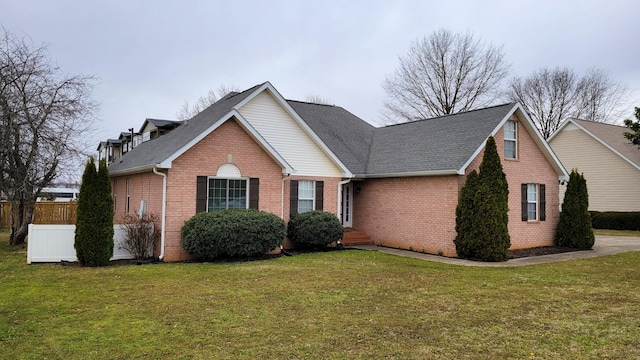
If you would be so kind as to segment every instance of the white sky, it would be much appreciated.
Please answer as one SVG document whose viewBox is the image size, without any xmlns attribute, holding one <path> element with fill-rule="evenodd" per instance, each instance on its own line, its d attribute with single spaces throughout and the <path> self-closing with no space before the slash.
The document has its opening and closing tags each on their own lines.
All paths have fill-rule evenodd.
<svg viewBox="0 0 640 360">
<path fill-rule="evenodd" d="M 30 36 L 34 44 L 47 43 L 52 58 L 68 74 L 95 75 L 99 78 L 93 96 L 100 105 L 95 141 L 114 137 L 132 127 L 138 130 L 145 118 L 175 119 L 175 114 L 185 100 L 193 101 L 221 84 L 238 86 L 241 90 L 269 80 L 285 98 L 302 100 L 310 93 L 318 95 L 372 123 L 378 123 L 385 96 L 381 83 L 397 67 L 398 56 L 406 53 L 411 42 L 440 28 L 447 28 L 455 32 L 472 31 L 477 38 L 502 46 L 514 75 L 525 76 L 542 67 L 567 66 L 580 73 L 592 67 L 607 70 L 613 79 L 627 84 L 632 93 L 627 113 L 632 116 L 633 106 L 640 106 L 640 0 L 579 1 L 328 1 L 185 1 L 0 0 L 0 25 L 14 34 Z"/>
</svg>

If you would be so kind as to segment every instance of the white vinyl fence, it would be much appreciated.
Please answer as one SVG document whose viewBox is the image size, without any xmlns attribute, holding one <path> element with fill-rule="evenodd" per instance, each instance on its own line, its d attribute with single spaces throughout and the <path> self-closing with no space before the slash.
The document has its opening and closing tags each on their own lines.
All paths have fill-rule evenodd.
<svg viewBox="0 0 640 360">
<path fill-rule="evenodd" d="M 40 262 L 77 261 L 76 252 L 74 247 L 75 229 L 75 225 L 51 225 L 29 224 L 27 256 L 27 263 Z M 110 260 L 132 259 L 133 257 L 123 248 L 122 244 L 124 240 L 124 230 L 122 225 L 114 225 L 114 251 L 113 256 Z"/>
</svg>

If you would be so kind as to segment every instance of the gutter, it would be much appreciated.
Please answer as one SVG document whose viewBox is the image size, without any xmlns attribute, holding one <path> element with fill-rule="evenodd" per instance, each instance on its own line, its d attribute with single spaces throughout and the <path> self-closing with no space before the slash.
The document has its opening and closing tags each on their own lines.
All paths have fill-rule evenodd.
<svg viewBox="0 0 640 360">
<path fill-rule="evenodd" d="M 164 173 L 158 171 L 156 167 L 153 167 L 153 173 L 163 177 L 162 196 L 162 210 L 161 233 L 161 250 L 159 260 L 162 261 L 164 257 L 165 253 L 165 241 L 166 219 L 166 205 L 167 183 L 167 175 Z"/>
</svg>

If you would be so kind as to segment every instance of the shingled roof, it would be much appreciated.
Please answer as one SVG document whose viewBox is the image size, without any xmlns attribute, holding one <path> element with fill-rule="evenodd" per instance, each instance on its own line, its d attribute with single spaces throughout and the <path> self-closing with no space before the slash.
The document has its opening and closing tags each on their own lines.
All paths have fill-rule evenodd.
<svg viewBox="0 0 640 360">
<path fill-rule="evenodd" d="M 257 85 L 243 92 L 224 97 L 172 131 L 156 139 L 144 142 L 130 151 L 118 161 L 113 163 L 109 167 L 109 172 L 116 174 L 120 172 L 139 170 L 150 168 L 164 161 L 198 136 L 228 113 L 236 105 L 246 98 L 261 85 Z"/>
<path fill-rule="evenodd" d="M 373 126 L 339 106 L 318 104 L 289 100 L 285 100 L 288 105 L 312 131 L 336 158 L 356 177 L 372 177 L 459 174 L 463 174 L 465 168 L 481 150 L 487 137 L 494 134 L 508 117 L 518 110 L 523 114 L 519 104 L 510 103 L 472 111 L 423 120 L 377 128 Z M 109 170 L 113 174 L 147 170 L 175 156 L 183 148 L 224 117 L 241 106 L 255 91 L 269 83 L 262 83 L 240 93 L 231 93 L 172 131 L 156 139 L 145 142 L 130 151 L 117 162 L 110 165 Z M 542 138 L 535 137 L 541 147 L 547 147 L 545 154 L 550 161 L 556 163 L 559 173 L 566 173 Z M 280 163 L 287 163 L 283 158 Z"/>
<path fill-rule="evenodd" d="M 640 169 L 640 149 L 634 144 L 624 137 L 624 133 L 630 131 L 627 127 L 604 123 L 600 123 L 577 119 L 570 119 L 563 124 L 549 139 L 549 141 L 564 128 L 567 124 L 572 123 L 580 128 L 597 141 L 601 143 L 608 148 L 636 167 Z"/>
</svg>

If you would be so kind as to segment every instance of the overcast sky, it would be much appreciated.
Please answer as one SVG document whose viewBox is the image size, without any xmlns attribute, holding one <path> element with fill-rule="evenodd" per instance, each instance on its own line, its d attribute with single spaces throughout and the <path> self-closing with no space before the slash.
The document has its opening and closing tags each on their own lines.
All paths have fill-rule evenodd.
<svg viewBox="0 0 640 360">
<path fill-rule="evenodd" d="M 53 59 L 68 74 L 96 75 L 99 79 L 92 96 L 100 104 L 95 140 L 112 138 L 132 127 L 138 130 L 145 118 L 175 119 L 175 114 L 185 100 L 193 100 L 222 84 L 244 89 L 269 80 L 286 99 L 304 100 L 307 94 L 316 94 L 374 124 L 379 121 L 385 95 L 380 83 L 398 66 L 398 56 L 406 53 L 412 41 L 443 27 L 458 32 L 472 31 L 477 38 L 502 46 L 514 75 L 524 76 L 541 67 L 567 66 L 579 72 L 595 67 L 608 71 L 612 79 L 627 84 L 632 93 L 628 114 L 632 116 L 633 106 L 640 106 L 640 0 L 579 1 L 286 1 L 134 1 L 0 0 L 0 25 L 14 34 L 30 36 L 35 45 L 46 43 Z"/>
</svg>

